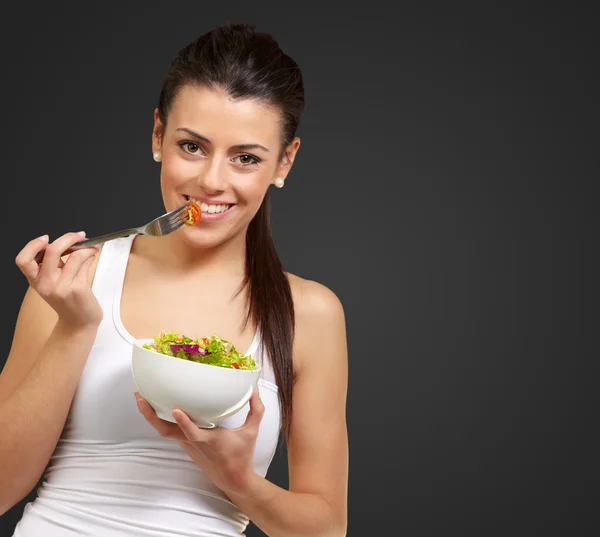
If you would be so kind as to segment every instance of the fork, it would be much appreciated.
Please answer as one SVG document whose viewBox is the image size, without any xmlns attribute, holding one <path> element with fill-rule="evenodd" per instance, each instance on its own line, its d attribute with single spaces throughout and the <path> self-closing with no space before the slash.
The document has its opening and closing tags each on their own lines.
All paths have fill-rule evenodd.
<svg viewBox="0 0 600 537">
<path fill-rule="evenodd" d="M 191 202 L 188 201 L 183 205 L 153 220 L 146 225 L 135 228 L 126 229 L 77 242 L 71 247 L 61 254 L 66 255 L 80 249 L 97 245 L 112 240 L 133 235 L 140 235 L 161 236 L 169 234 L 180 228 L 187 221 L 187 208 Z M 39 263 L 43 260 L 45 250 L 41 250 L 35 257 L 35 261 Z"/>
</svg>

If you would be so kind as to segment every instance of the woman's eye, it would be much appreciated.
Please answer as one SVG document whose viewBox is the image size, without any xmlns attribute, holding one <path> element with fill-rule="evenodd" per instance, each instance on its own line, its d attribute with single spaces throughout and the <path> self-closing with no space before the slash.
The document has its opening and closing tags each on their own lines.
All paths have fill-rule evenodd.
<svg viewBox="0 0 600 537">
<path fill-rule="evenodd" d="M 195 153 L 199 150 L 199 146 L 196 144 L 192 142 L 188 142 L 184 145 L 187 147 L 187 151 L 191 153 Z"/>
<path fill-rule="evenodd" d="M 187 141 L 183 141 L 178 144 L 184 151 L 185 152 L 189 154 L 196 154 L 200 151 L 200 147 L 197 143 Z"/>
<path fill-rule="evenodd" d="M 236 157 L 239 161 L 241 165 L 245 166 L 259 163 L 260 159 L 259 158 L 249 154 L 243 154 Z"/>
</svg>

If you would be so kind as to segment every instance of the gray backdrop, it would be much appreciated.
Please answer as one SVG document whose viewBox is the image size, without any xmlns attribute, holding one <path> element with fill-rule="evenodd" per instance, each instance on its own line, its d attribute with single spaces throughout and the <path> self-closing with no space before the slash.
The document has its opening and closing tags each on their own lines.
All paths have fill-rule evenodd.
<svg viewBox="0 0 600 537">
<path fill-rule="evenodd" d="M 53 238 L 69 230 L 85 229 L 90 236 L 144 223 L 162 212 L 157 166 L 151 157 L 152 114 L 169 60 L 184 44 L 218 23 L 251 21 L 273 34 L 304 69 L 308 109 L 299 133 L 304 142 L 284 190 L 274 192 L 272 222 L 277 247 L 287 270 L 327 285 L 343 300 L 347 316 L 350 369 L 348 416 L 351 458 L 348 535 L 471 536 L 592 535 L 592 485 L 599 475 L 587 432 L 594 422 L 593 375 L 583 369 L 583 358 L 591 358 L 594 348 L 583 339 L 592 333 L 591 296 L 585 277 L 593 273 L 582 256 L 597 247 L 591 223 L 593 198 L 586 190 L 597 177 L 592 134 L 592 105 L 597 96 L 591 16 L 580 11 L 537 10 L 522 2 L 515 8 L 440 6 L 377 8 L 374 3 L 335 10 L 281 2 L 278 7 L 176 2 L 150 7 L 147 2 L 136 8 L 99 3 L 65 9 L 24 3 L 4 19 L 1 53 L 3 209 L 2 213 L 3 333 L 0 356 L 4 362 L 26 282 L 13 260 L 26 241 L 45 232 Z M 0 536 L 10 536 L 29 497 L 0 518 Z M 286 487 L 286 457 L 278 454 L 268 478 Z M 249 537 L 262 534 L 250 526 Z"/>
</svg>

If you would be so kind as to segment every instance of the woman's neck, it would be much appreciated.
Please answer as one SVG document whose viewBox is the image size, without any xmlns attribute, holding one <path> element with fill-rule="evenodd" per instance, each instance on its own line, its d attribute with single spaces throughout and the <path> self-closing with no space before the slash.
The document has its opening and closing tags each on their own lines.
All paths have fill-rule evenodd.
<svg viewBox="0 0 600 537">
<path fill-rule="evenodd" d="M 222 277 L 226 271 L 229 275 L 242 277 L 245 273 L 246 261 L 246 244 L 245 235 L 237 236 L 226 242 L 210 248 L 199 248 L 189 244 L 180 238 L 177 233 L 161 237 L 138 237 L 133 246 L 133 252 L 152 260 L 165 269 L 179 272 L 201 274 L 219 273 Z"/>
</svg>

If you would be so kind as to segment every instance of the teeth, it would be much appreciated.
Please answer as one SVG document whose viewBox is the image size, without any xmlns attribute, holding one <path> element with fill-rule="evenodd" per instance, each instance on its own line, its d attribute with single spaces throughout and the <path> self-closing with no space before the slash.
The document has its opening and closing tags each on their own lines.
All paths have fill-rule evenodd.
<svg viewBox="0 0 600 537">
<path fill-rule="evenodd" d="M 193 201 L 199 205 L 202 212 L 211 214 L 223 212 L 229 209 L 230 205 L 225 204 L 221 205 L 210 205 L 204 202 L 201 202 L 191 197 L 189 199 Z"/>
</svg>

